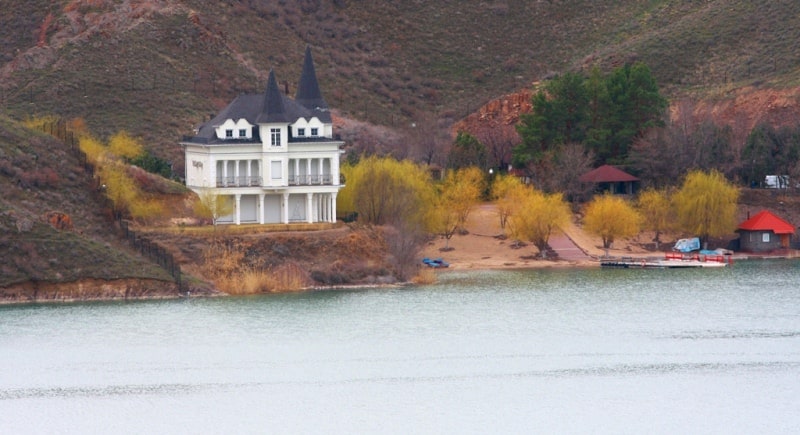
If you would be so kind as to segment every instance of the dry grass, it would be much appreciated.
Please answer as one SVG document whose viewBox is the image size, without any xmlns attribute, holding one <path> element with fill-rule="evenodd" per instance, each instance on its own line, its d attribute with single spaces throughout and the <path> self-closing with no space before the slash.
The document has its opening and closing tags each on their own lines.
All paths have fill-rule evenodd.
<svg viewBox="0 0 800 435">
<path fill-rule="evenodd" d="M 217 288 L 226 293 L 236 295 L 299 291 L 309 287 L 312 283 L 308 274 L 299 265 L 292 263 L 287 263 L 267 269 L 262 269 L 246 265 L 244 251 L 238 245 L 223 243 L 214 243 L 204 251 L 204 262 L 201 269 L 203 274 L 214 282 Z"/>
<path fill-rule="evenodd" d="M 420 285 L 428 285 L 436 283 L 438 279 L 436 272 L 431 268 L 421 268 L 416 276 L 413 277 L 411 281 L 415 284 Z"/>
</svg>

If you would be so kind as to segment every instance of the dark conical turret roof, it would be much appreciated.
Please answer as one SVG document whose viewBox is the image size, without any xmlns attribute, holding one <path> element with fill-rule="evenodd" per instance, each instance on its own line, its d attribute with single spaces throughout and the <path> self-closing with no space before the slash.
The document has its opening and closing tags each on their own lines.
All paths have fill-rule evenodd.
<svg viewBox="0 0 800 435">
<path fill-rule="evenodd" d="M 262 123 L 289 122 L 284 103 L 283 95 L 281 93 L 273 70 L 270 70 L 268 81 L 264 97 L 262 110 L 257 118 L 256 123 Z"/>
<path fill-rule="evenodd" d="M 295 99 L 295 101 L 307 108 L 313 110 L 327 110 L 328 106 L 322 97 L 317 78 L 311 52 L 310 46 L 306 46 L 305 57 L 302 71 Z"/>
</svg>

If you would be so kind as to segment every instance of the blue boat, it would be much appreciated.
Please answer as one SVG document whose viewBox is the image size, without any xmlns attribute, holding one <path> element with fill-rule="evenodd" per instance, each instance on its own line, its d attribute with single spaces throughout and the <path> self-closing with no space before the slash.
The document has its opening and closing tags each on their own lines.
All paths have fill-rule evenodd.
<svg viewBox="0 0 800 435">
<path fill-rule="evenodd" d="M 422 263 L 432 268 L 444 268 L 449 267 L 449 263 L 445 262 L 442 258 L 431 259 L 427 257 L 426 257 L 422 259 Z"/>
</svg>

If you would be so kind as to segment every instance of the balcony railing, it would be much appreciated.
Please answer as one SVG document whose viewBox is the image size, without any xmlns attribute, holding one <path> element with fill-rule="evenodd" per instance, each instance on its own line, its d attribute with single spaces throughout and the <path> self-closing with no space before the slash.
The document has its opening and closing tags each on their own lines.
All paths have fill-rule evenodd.
<svg viewBox="0 0 800 435">
<path fill-rule="evenodd" d="M 296 175 L 290 175 L 288 178 L 288 185 L 332 185 L 332 175 L 328 173 L 326 174 Z"/>
<path fill-rule="evenodd" d="M 216 187 L 241 187 L 262 186 L 262 177 L 258 176 L 230 176 L 228 177 L 218 177 L 216 181 Z"/>
</svg>

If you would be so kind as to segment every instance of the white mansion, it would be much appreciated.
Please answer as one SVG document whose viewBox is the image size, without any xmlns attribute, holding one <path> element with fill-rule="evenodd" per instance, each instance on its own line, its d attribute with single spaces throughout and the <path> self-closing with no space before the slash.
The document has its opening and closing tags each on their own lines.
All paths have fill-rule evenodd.
<svg viewBox="0 0 800 435">
<path fill-rule="evenodd" d="M 262 94 L 241 95 L 235 99 L 214 118 L 200 126 L 196 135 L 183 140 L 181 144 L 185 151 L 187 187 L 199 194 L 205 191 L 227 198 L 233 205 L 233 214 L 219 218 L 216 222 L 237 224 L 248 223 L 336 222 L 336 196 L 340 188 L 339 161 L 342 142 L 333 139 L 331 115 L 319 89 L 310 49 L 306 48 L 303 68 L 295 99 L 289 99 L 279 89 L 274 73 L 270 71 L 266 91 Z"/>
</svg>

